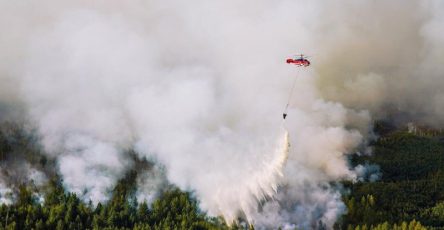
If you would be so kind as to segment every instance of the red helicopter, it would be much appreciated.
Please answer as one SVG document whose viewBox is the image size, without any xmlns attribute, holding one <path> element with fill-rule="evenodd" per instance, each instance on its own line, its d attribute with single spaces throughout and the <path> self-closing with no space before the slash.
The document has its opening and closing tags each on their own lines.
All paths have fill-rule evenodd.
<svg viewBox="0 0 444 230">
<path fill-rule="evenodd" d="M 285 61 L 289 64 L 293 64 L 299 67 L 306 67 L 310 66 L 311 62 L 307 60 L 307 57 L 302 54 L 301 54 L 294 58 L 289 58 Z M 291 97 L 291 96 L 293 92 L 296 81 L 294 81 L 287 104 L 284 111 L 283 115 L 283 119 L 285 120 L 287 116 L 287 112 Z"/>
<path fill-rule="evenodd" d="M 296 58 L 290 58 L 285 61 L 289 64 L 292 64 L 303 67 L 308 67 L 310 64 L 310 60 L 309 62 L 303 54 L 300 54 L 300 57 Z"/>
</svg>

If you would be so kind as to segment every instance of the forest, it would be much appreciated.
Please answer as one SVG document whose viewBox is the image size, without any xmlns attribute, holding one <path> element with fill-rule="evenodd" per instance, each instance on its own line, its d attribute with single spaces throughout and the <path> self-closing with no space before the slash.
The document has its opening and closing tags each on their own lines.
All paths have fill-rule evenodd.
<svg viewBox="0 0 444 230">
<path fill-rule="evenodd" d="M 355 155 L 351 160 L 353 165 L 362 164 L 373 164 L 379 166 L 381 175 L 379 180 L 371 182 L 367 181 L 354 183 L 344 182 L 346 188 L 350 191 L 342 197 L 348 211 L 337 224 L 338 228 L 347 229 L 396 229 L 396 225 L 402 229 L 444 229 L 444 133 L 439 130 L 421 127 L 410 131 L 406 128 L 393 128 L 389 122 L 379 121 L 375 125 L 375 131 L 380 137 L 370 145 L 374 152 L 370 155 L 359 156 Z"/>
<path fill-rule="evenodd" d="M 17 124 L 5 123 L 0 125 L 0 151 L 1 175 L 10 180 L 2 183 L 15 184 L 14 188 L 9 192 L 2 192 L 2 196 L 13 197 L 14 203 L 5 202 L 6 197 L 0 197 L 2 203 L 0 207 L 0 229 L 254 229 L 254 226 L 246 224 L 242 221 L 237 224 L 228 225 L 221 217 L 210 217 L 199 209 L 198 202 L 190 192 L 182 191 L 172 185 L 168 186 L 152 204 L 138 203 L 135 197 L 137 170 L 128 172 L 116 185 L 108 202 L 95 205 L 91 202 L 85 203 L 74 193 L 68 192 L 63 186 L 63 181 L 54 170 L 54 163 L 45 157 L 36 137 Z M 392 127 L 389 122 L 375 122 L 375 132 L 379 137 L 369 145 L 373 148 L 372 155 L 353 155 L 350 160 L 353 167 L 359 164 L 378 165 L 380 177 L 376 180 L 364 180 L 353 182 L 344 181 L 343 200 L 348 210 L 335 224 L 336 229 L 354 229 L 358 230 L 373 229 L 444 229 L 444 136 L 441 131 L 430 129 L 420 129 L 413 132 L 405 127 Z M 20 180 L 20 174 L 17 170 L 18 162 L 23 160 L 51 176 L 44 186 L 36 187 L 33 182 Z"/>
</svg>

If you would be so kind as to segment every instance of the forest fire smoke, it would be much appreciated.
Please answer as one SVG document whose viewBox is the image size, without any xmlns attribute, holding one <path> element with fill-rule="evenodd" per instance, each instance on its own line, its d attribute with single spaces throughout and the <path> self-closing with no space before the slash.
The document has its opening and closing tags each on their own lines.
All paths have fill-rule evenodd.
<svg viewBox="0 0 444 230">
<path fill-rule="evenodd" d="M 224 216 L 229 221 L 244 217 L 259 229 L 283 226 L 307 229 L 322 225 L 330 229 L 345 209 L 340 197 L 340 190 L 330 183 L 341 180 L 356 180 L 359 175 L 348 163 L 347 156 L 362 148 L 370 133 L 372 119 L 387 116 L 387 111 L 439 125 L 443 124 L 443 44 L 444 34 L 439 22 L 443 20 L 444 4 L 437 0 L 407 2 L 399 0 L 381 3 L 370 1 L 356 1 L 340 4 L 333 1 L 203 1 L 65 1 L 45 0 L 37 2 L 0 1 L 0 120 L 26 121 L 36 128 L 47 158 L 54 161 L 67 189 L 94 203 L 107 201 L 110 190 L 134 164 L 133 155 L 127 154 L 130 148 L 139 159 L 147 159 L 156 163 L 154 170 L 138 178 L 138 197 L 151 202 L 159 188 L 167 182 L 194 193 L 203 211 L 215 216 Z M 285 59 L 294 52 L 316 55 L 311 65 L 298 74 L 285 125 L 286 132 L 281 130 L 282 110 L 288 96 L 288 88 L 294 80 L 295 68 L 285 63 Z M 4 175 L 0 174 L 0 194 L 9 189 Z"/>
</svg>

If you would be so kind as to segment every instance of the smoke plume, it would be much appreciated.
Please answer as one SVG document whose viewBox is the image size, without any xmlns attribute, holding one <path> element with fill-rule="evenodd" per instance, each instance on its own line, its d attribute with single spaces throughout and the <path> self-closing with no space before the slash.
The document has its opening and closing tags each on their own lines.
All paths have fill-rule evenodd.
<svg viewBox="0 0 444 230">
<path fill-rule="evenodd" d="M 357 180 L 363 170 L 355 171 L 347 162 L 347 155 L 363 149 L 370 132 L 372 119 L 392 115 L 436 125 L 443 125 L 444 98 L 443 87 L 444 33 L 442 27 L 444 4 L 439 0 L 378 2 L 361 0 L 352 2 L 271 0 L 221 1 L 83 1 L 0 1 L 0 120 L 25 119 L 37 129 L 47 157 L 55 161 L 66 188 L 95 203 L 106 201 L 110 190 L 134 163 L 127 150 L 134 149 L 140 159 L 150 159 L 158 164 L 139 179 L 138 199 L 150 201 L 166 180 L 196 195 L 202 209 L 212 215 L 222 215 L 229 222 L 241 216 L 260 228 L 295 227 L 306 229 L 323 226 L 331 228 L 339 215 L 346 211 L 340 199 L 340 186 L 333 182 L 341 180 Z M 300 52 L 313 55 L 312 66 L 303 69 L 285 64 L 284 60 L 290 55 Z M 282 114 L 293 79 L 297 78 L 286 122 L 282 123 Z M 9 189 L 0 173 L 0 202 Z"/>
</svg>

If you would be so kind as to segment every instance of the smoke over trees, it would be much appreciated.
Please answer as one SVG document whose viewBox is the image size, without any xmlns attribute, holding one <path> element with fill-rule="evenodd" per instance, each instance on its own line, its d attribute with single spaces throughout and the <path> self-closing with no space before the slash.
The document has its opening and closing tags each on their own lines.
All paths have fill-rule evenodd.
<svg viewBox="0 0 444 230">
<path fill-rule="evenodd" d="M 347 208 L 341 200 L 341 187 L 334 182 L 359 180 L 361 168 L 351 167 L 348 158 L 355 153 L 368 153 L 367 143 L 374 137 L 371 131 L 373 119 L 390 116 L 400 123 L 414 119 L 430 125 L 442 125 L 443 52 L 441 23 L 444 7 L 440 1 L 407 2 L 398 0 L 387 3 L 366 1 L 338 4 L 333 1 L 237 1 L 211 2 L 201 0 L 190 2 L 156 0 L 131 2 L 111 1 L 56 1 L 52 0 L 16 2 L 0 0 L 0 120 L 22 124 L 37 139 L 31 142 L 39 151 L 30 160 L 20 154 L 5 149 L 7 164 L 3 164 L 0 179 L 0 192 L 16 190 L 10 178 L 18 178 L 25 183 L 33 181 L 39 188 L 55 174 L 60 176 L 63 187 L 84 202 L 92 201 L 93 205 L 110 201 L 110 192 L 131 169 L 138 168 L 136 199 L 152 203 L 168 183 L 183 190 L 192 191 L 199 203 L 199 208 L 212 216 L 223 216 L 230 222 L 240 217 L 265 228 L 280 226 L 307 228 L 320 221 L 330 229 Z M 283 60 L 295 52 L 313 54 L 312 67 L 300 71 L 286 65 Z M 287 97 L 288 87 L 295 77 L 297 81 L 286 124 L 281 122 L 281 113 Z M 286 131 L 291 146 L 287 151 Z M 139 162 L 151 162 L 145 166 Z"/>
</svg>

